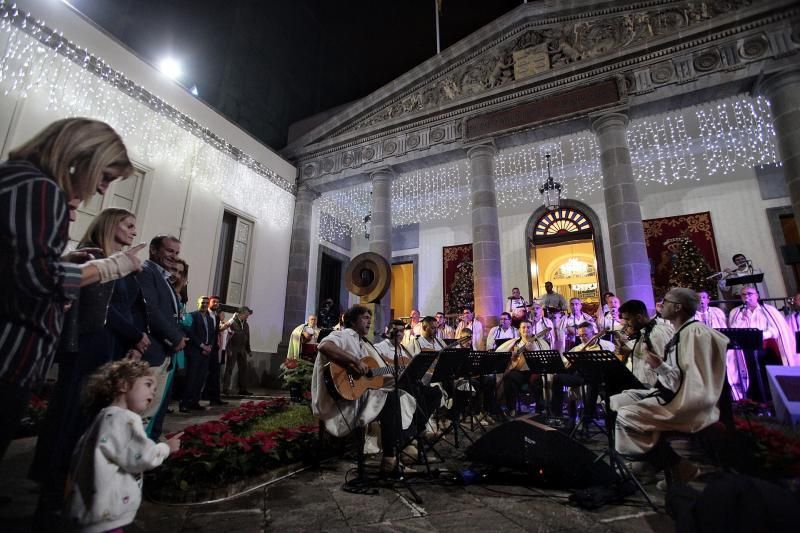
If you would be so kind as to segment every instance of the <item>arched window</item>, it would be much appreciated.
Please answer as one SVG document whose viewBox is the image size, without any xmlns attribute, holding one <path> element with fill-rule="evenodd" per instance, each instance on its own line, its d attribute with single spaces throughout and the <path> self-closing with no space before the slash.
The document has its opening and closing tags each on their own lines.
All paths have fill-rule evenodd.
<svg viewBox="0 0 800 533">
<path fill-rule="evenodd" d="M 546 237 L 563 236 L 567 234 L 588 232 L 591 233 L 593 229 L 591 224 L 587 218 L 580 212 L 572 208 L 565 207 L 552 211 L 548 211 L 540 218 L 535 227 L 533 238 Z"/>
</svg>

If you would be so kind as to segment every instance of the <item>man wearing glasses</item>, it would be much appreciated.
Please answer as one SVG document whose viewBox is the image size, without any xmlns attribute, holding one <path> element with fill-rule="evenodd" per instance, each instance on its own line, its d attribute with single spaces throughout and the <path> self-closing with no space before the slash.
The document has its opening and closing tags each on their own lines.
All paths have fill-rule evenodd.
<svg viewBox="0 0 800 533">
<path fill-rule="evenodd" d="M 507 312 L 503 312 L 500 316 L 500 324 L 491 328 L 487 337 L 486 346 L 487 350 L 495 350 L 497 346 L 509 339 L 513 339 L 519 337 L 516 329 L 512 327 L 511 315 Z"/>
<path fill-rule="evenodd" d="M 697 467 L 674 452 L 666 441 L 659 441 L 661 433 L 669 431 L 696 433 L 719 420 L 718 404 L 725 378 L 724 356 L 729 338 L 693 318 L 700 302 L 696 292 L 686 288 L 673 288 L 665 297 L 661 314 L 675 326 L 675 334 L 664 348 L 664 354 L 655 353 L 649 348 L 645 350 L 645 361 L 657 374 L 657 380 L 652 389 L 626 390 L 610 398 L 611 409 L 617 413 L 615 428 L 615 447 L 620 454 L 634 460 L 647 462 L 657 470 L 669 468 L 673 481 L 686 484 L 699 474 Z"/>
<path fill-rule="evenodd" d="M 728 378 L 733 391 L 734 399 L 743 399 L 750 392 L 752 399 L 759 401 L 767 401 L 766 391 L 749 390 L 752 385 L 758 383 L 757 376 L 750 373 L 764 372 L 764 364 L 773 364 L 794 365 L 800 363 L 796 358 L 794 337 L 791 333 L 782 314 L 773 306 L 759 302 L 759 294 L 757 289 L 751 286 L 746 286 L 741 289 L 742 304 L 731 311 L 728 320 L 729 328 L 756 328 L 763 332 L 764 345 L 762 350 L 755 350 L 755 360 L 748 362 L 742 350 L 729 350 L 726 358 Z M 766 378 L 761 381 L 766 383 Z"/>
</svg>

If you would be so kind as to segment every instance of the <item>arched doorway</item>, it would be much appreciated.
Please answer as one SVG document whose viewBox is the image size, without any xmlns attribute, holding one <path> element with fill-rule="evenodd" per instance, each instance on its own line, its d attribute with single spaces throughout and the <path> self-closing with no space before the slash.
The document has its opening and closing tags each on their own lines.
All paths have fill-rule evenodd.
<svg viewBox="0 0 800 533">
<path fill-rule="evenodd" d="M 560 207 L 552 212 L 541 207 L 532 214 L 526 226 L 526 244 L 528 251 L 529 293 L 534 299 L 545 293 L 544 283 L 551 280 L 555 290 L 567 300 L 579 296 L 584 302 L 584 311 L 593 313 L 600 304 L 600 297 L 607 287 L 602 240 L 598 218 L 588 206 L 573 200 L 562 200 Z"/>
</svg>

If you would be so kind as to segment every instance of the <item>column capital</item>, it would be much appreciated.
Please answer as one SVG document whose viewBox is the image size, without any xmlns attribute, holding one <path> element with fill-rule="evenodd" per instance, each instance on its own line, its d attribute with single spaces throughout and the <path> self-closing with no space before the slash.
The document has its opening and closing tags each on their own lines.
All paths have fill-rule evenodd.
<svg viewBox="0 0 800 533">
<path fill-rule="evenodd" d="M 489 139 L 474 143 L 464 145 L 468 157 L 472 159 L 476 157 L 487 156 L 492 157 L 497 153 L 497 149 L 493 139 Z"/>
<path fill-rule="evenodd" d="M 369 172 L 369 176 L 370 180 L 374 180 L 386 176 L 393 178 L 396 174 L 396 173 L 392 166 L 382 166 L 373 170 Z"/>
<path fill-rule="evenodd" d="M 788 85 L 800 86 L 800 68 L 796 67 L 786 69 L 769 74 L 757 82 L 753 90 L 753 94 L 757 96 L 762 95 L 770 100 L 776 91 Z"/>
<path fill-rule="evenodd" d="M 308 201 L 312 202 L 320 197 L 321 193 L 320 193 L 308 185 L 306 184 L 301 184 L 297 186 L 296 201 Z"/>
<path fill-rule="evenodd" d="M 626 114 L 617 112 L 612 112 L 593 117 L 592 126 L 593 131 L 598 134 L 610 127 L 620 127 L 625 128 L 628 124 L 629 120 Z"/>
</svg>

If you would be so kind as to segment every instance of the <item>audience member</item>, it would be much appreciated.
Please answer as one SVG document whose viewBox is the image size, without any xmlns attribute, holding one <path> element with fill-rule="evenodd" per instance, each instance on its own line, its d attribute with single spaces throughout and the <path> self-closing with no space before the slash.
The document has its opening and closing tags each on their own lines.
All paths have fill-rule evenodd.
<svg viewBox="0 0 800 533">
<path fill-rule="evenodd" d="M 229 326 L 230 336 L 228 340 L 226 365 L 224 377 L 223 394 L 230 395 L 230 385 L 234 364 L 237 368 L 238 394 L 245 396 L 253 395 L 247 389 L 248 358 L 253 356 L 250 346 L 250 331 L 248 321 L 253 312 L 248 306 L 242 306 L 228 322 Z"/>
<path fill-rule="evenodd" d="M 180 412 L 185 413 L 192 411 L 206 410 L 199 403 L 203 385 L 208 371 L 209 360 L 216 335 L 216 329 L 212 314 L 209 309 L 209 299 L 206 295 L 198 298 L 198 310 L 192 312 L 192 323 L 187 332 L 188 341 L 184 349 L 186 359 L 187 377 L 185 389 L 179 406 Z"/>
</svg>

